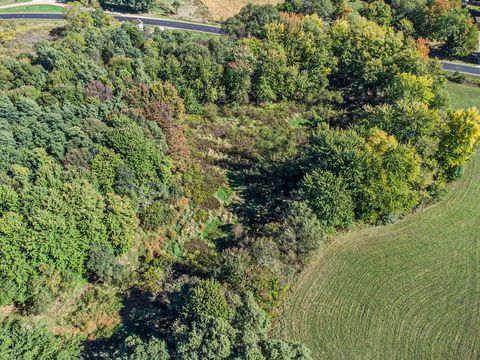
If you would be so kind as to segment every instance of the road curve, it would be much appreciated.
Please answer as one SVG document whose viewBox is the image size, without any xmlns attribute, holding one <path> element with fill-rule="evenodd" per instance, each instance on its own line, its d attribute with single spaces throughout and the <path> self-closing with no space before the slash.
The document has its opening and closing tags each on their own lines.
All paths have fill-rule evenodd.
<svg viewBox="0 0 480 360">
<path fill-rule="evenodd" d="M 174 21 L 162 19 L 130 16 L 114 15 L 113 17 L 120 21 L 133 21 L 137 19 L 141 20 L 145 25 L 154 25 L 172 29 L 202 32 L 217 35 L 221 35 L 221 28 L 211 25 L 191 23 L 189 22 Z M 4 14 L 0 14 L 0 20 L 23 20 L 21 19 L 30 20 L 61 20 L 65 18 L 65 14 L 43 13 L 6 13 Z"/>
</svg>

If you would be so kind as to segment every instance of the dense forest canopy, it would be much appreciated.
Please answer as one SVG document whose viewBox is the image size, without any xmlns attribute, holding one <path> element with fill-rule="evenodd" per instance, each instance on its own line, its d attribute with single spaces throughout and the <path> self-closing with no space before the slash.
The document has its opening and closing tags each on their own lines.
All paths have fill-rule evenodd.
<svg viewBox="0 0 480 360">
<path fill-rule="evenodd" d="M 450 111 L 440 64 L 428 58 L 428 51 L 412 16 L 423 12 L 402 2 L 392 2 L 392 8 L 378 0 L 366 6 L 360 15 L 348 10 L 342 1 L 319 1 L 288 1 L 279 8 L 249 6 L 223 25 L 229 35 L 200 41 L 185 33 L 163 31 L 143 32 L 133 24 L 119 24 L 100 10 L 84 11 L 72 6 L 67 12 L 68 24 L 53 31 L 51 39 L 37 42 L 33 52 L 0 59 L 0 264 L 0 308 L 4 314 L 0 328 L 0 348 L 3 354 L 34 358 L 177 359 L 311 359 L 305 346 L 269 337 L 270 323 L 293 277 L 335 232 L 359 222 L 370 224 L 390 223 L 405 213 L 434 201 L 443 193 L 447 182 L 460 176 L 480 135 L 480 116 L 476 109 Z M 457 21 L 464 12 L 453 4 L 438 20 Z M 456 48 L 455 35 L 444 34 L 445 46 Z M 419 9 L 432 8 L 431 2 L 419 2 Z"/>
</svg>

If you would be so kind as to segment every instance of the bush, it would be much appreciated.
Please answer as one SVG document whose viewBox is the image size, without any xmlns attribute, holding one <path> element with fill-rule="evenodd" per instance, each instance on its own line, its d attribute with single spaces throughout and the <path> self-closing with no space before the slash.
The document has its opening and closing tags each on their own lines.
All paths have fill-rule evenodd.
<svg viewBox="0 0 480 360">
<path fill-rule="evenodd" d="M 104 245 L 94 245 L 90 250 L 89 257 L 87 261 L 86 266 L 87 271 L 94 275 L 95 280 L 106 282 L 117 282 L 121 280 L 123 276 L 123 267 L 118 264 L 113 250 L 110 246 Z"/>
<path fill-rule="evenodd" d="M 190 319 L 197 319 L 202 317 L 211 316 L 218 319 L 228 319 L 232 313 L 225 296 L 224 291 L 219 283 L 213 280 L 206 280 L 190 288 L 187 299 L 187 301 L 182 310 L 183 317 Z"/>
<path fill-rule="evenodd" d="M 152 232 L 156 231 L 161 227 L 165 226 L 166 227 L 172 226 L 177 217 L 176 211 L 168 204 L 159 201 L 155 201 L 150 205 L 144 208 L 141 214 L 141 224 L 144 229 Z"/>
</svg>

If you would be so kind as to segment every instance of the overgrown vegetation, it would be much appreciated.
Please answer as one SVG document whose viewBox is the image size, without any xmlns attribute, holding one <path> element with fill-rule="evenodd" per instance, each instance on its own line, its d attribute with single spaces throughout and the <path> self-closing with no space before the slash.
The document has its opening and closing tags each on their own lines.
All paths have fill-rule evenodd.
<svg viewBox="0 0 480 360">
<path fill-rule="evenodd" d="M 118 24 L 102 11 L 83 11 L 75 5 L 67 9 L 68 24 L 51 32 L 51 39 L 37 42 L 31 52 L 2 57 L 0 63 L 0 242 L 0 305 L 7 317 L 1 322 L 5 333 L 13 326 L 34 332 L 39 351 L 57 351 L 56 358 L 185 359 L 311 359 L 310 351 L 305 346 L 269 337 L 270 322 L 294 275 L 327 243 L 329 236 L 358 223 L 379 224 L 393 222 L 401 215 L 436 200 L 448 181 L 460 177 L 480 135 L 480 116 L 475 109 L 450 111 L 440 64 L 428 58 L 423 42 L 383 21 L 380 25 L 345 9 L 342 2 L 332 2 L 332 12 L 317 14 L 317 7 L 287 1 L 283 13 L 270 6 L 248 7 L 223 25 L 229 35 L 205 40 L 177 32 L 142 32 L 132 24 Z M 4 347 L 12 353 L 26 345 L 15 338 Z"/>
</svg>

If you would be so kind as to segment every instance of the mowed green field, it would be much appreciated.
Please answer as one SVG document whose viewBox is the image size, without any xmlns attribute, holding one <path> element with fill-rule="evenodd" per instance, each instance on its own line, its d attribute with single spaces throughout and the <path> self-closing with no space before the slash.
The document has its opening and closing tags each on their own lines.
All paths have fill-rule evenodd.
<svg viewBox="0 0 480 360">
<path fill-rule="evenodd" d="M 417 212 L 393 225 L 363 229 L 341 235 L 304 271 L 287 300 L 285 314 L 278 328 L 282 335 L 289 339 L 303 341 L 311 348 L 315 359 L 476 359 L 480 359 L 480 153 L 471 160 L 461 181 L 453 184 L 444 199 L 429 208 Z"/>
<path fill-rule="evenodd" d="M 460 84 L 452 82 L 447 82 L 447 89 L 449 93 L 451 104 L 453 108 L 464 108 L 475 107 L 480 108 L 480 87 L 473 86 L 464 84 Z"/>
</svg>

